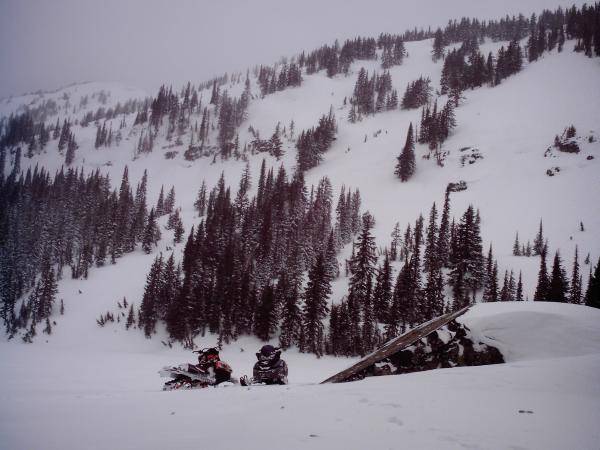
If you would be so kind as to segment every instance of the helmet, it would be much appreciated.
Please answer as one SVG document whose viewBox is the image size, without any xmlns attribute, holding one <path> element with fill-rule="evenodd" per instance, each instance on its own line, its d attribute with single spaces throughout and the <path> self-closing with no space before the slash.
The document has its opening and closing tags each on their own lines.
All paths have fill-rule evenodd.
<svg viewBox="0 0 600 450">
<path fill-rule="evenodd" d="M 264 345 L 256 355 L 258 360 L 263 363 L 273 364 L 279 360 L 281 353 L 281 348 L 276 348 L 271 345 Z"/>
<path fill-rule="evenodd" d="M 214 363 L 220 360 L 219 351 L 215 348 L 206 348 L 198 351 L 198 360 L 199 364 L 209 364 Z"/>
</svg>

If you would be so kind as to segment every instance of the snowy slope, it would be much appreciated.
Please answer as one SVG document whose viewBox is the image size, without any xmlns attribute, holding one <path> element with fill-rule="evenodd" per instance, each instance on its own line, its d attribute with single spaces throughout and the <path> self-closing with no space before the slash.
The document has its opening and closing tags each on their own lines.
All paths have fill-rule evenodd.
<svg viewBox="0 0 600 450">
<path fill-rule="evenodd" d="M 22 113 L 28 110 L 33 110 L 47 105 L 50 114 L 48 118 L 54 117 L 69 118 L 73 121 L 81 119 L 88 110 L 94 112 L 101 107 L 107 109 L 115 106 L 119 103 L 123 104 L 130 100 L 144 100 L 149 94 L 138 88 L 123 85 L 119 83 L 95 82 L 87 82 L 85 83 L 78 83 L 50 92 L 41 91 L 19 96 L 13 96 L 0 99 L 0 117 Z"/>
<path fill-rule="evenodd" d="M 55 343 L 25 346 L 0 343 L 4 361 L 0 368 L 2 407 L 0 411 L 0 440 L 3 448 L 22 449 L 118 448 L 123 449 L 221 449 L 242 448 L 250 450 L 264 448 L 265 443 L 288 449 L 311 448 L 323 449 L 408 448 L 431 449 L 454 448 L 501 449 L 596 449 L 600 436 L 596 421 L 600 414 L 600 387 L 596 381 L 600 365 L 600 311 L 581 306 L 541 303 L 478 304 L 461 319 L 473 332 L 498 345 L 508 361 L 503 365 L 457 368 L 370 379 L 338 385 L 313 384 L 343 367 L 339 360 L 323 361 L 311 375 L 306 368 L 318 365 L 294 353 L 286 355 L 294 381 L 289 386 L 244 388 L 234 387 L 178 392 L 161 392 L 157 370 L 173 353 L 151 349 L 149 344 L 106 352 L 72 343 L 71 348 Z M 249 371 L 251 360 L 237 348 L 250 343 L 242 342 L 226 348 L 223 354 L 236 370 Z"/>
<path fill-rule="evenodd" d="M 440 169 L 434 161 L 419 158 L 428 153 L 426 146 L 417 146 L 417 172 L 410 182 L 402 183 L 394 176 L 393 169 L 404 142 L 409 123 L 418 124 L 421 110 L 384 112 L 352 125 L 347 120 L 348 108 L 342 101 L 352 95 L 357 72 L 361 67 L 382 72 L 376 61 L 356 61 L 349 76 L 339 75 L 330 80 L 323 72 L 304 77 L 302 86 L 255 99 L 250 104 L 248 118 L 240 128 L 240 143 L 251 141 L 250 125 L 264 138 L 270 136 L 278 122 L 285 127 L 294 119 L 296 133 L 315 125 L 319 117 L 333 107 L 338 120 L 337 140 L 321 165 L 307 173 L 307 183 L 316 184 L 321 177 L 328 176 L 337 192 L 342 184 L 360 189 L 365 210 L 371 210 L 377 221 L 374 232 L 380 246 L 389 245 L 390 234 L 397 221 L 403 228 L 422 214 L 426 217 L 433 201 L 440 209 L 446 184 L 465 179 L 469 190 L 452 195 L 452 212 L 458 218 L 470 203 L 481 210 L 484 250 L 492 241 L 501 276 L 505 270 L 523 271 L 524 295 L 532 299 L 539 262 L 537 258 L 512 257 L 512 244 L 517 230 L 522 243 L 533 239 L 542 218 L 551 254 L 558 248 L 568 268 L 578 244 L 582 260 L 589 251 L 594 262 L 600 254 L 600 211 L 592 199 L 600 198 L 599 166 L 600 162 L 600 91 L 596 88 L 600 61 L 572 52 L 574 42 L 568 40 L 562 53 L 551 52 L 494 88 L 485 87 L 465 92 L 465 101 L 456 111 L 458 126 L 442 148 L 450 153 L 444 167 Z M 212 187 L 223 171 L 227 181 L 235 188 L 244 165 L 242 161 L 220 161 L 205 157 L 190 163 L 182 157 L 190 137 L 183 136 L 184 145 L 176 146 L 163 140 L 156 143 L 153 153 L 134 158 L 140 130 L 133 126 L 134 114 L 126 118 L 128 128 L 119 147 L 94 149 L 95 127 L 74 127 L 79 147 L 74 164 L 90 170 L 98 168 L 109 173 L 114 183 L 118 183 L 125 165 L 129 167 L 130 180 L 137 182 L 147 168 L 149 175 L 149 200 L 156 199 L 162 185 L 174 185 L 187 229 L 194 223 L 193 201 L 203 179 Z M 394 86 L 402 94 L 407 83 L 423 75 L 430 76 L 434 87 L 438 86 L 442 65 L 430 59 L 431 40 L 406 43 L 409 56 L 401 66 L 390 69 Z M 544 157 L 544 152 L 553 142 L 554 136 L 573 123 L 582 137 L 595 136 L 596 142 L 583 144 L 582 152 L 576 155 L 556 152 L 550 157 Z M 44 153 L 22 161 L 22 166 L 40 164 L 53 171 L 58 170 L 65 161 L 56 148 L 56 141 L 51 141 Z M 280 162 L 267 155 L 268 165 L 284 164 L 290 171 L 295 164 L 296 153 L 293 140 L 283 139 L 286 153 Z M 476 147 L 483 157 L 474 164 L 460 165 L 463 147 Z M 250 165 L 255 185 L 263 155 L 250 156 Z M 482 52 L 496 51 L 504 42 L 488 42 L 481 47 Z M 344 293 L 346 283 L 342 278 L 336 285 L 336 296 Z M 175 159 L 165 160 L 164 151 L 179 151 Z M 561 167 L 560 173 L 552 177 L 546 175 L 547 169 Z M 226 86 L 236 94 L 244 83 Z M 585 286 L 589 266 L 582 269 Z M 578 231 L 579 222 L 584 222 L 586 232 Z M 205 104 L 210 91 L 205 90 L 203 96 Z M 114 130 L 121 119 L 113 119 Z"/>
</svg>

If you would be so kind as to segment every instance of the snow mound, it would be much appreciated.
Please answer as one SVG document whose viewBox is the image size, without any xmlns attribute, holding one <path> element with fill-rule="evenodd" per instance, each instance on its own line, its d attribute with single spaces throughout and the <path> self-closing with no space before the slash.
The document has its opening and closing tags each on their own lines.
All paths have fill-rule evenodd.
<svg viewBox="0 0 600 450">
<path fill-rule="evenodd" d="M 476 305 L 458 320 L 470 328 L 474 336 L 482 342 L 497 347 L 503 355 L 507 363 L 520 361 L 600 354 L 600 310 L 578 305 L 544 302 L 501 302 Z"/>
</svg>

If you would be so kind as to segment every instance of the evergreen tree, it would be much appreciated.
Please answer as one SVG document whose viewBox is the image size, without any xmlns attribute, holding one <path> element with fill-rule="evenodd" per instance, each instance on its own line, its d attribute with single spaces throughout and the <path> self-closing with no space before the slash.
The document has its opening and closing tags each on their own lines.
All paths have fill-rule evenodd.
<svg viewBox="0 0 600 450">
<path fill-rule="evenodd" d="M 378 270 L 375 287 L 373 295 L 373 303 L 375 316 L 379 322 L 386 323 L 388 319 L 388 311 L 391 305 L 392 295 L 392 272 L 389 255 L 386 251 L 382 267 L 381 265 Z"/>
<path fill-rule="evenodd" d="M 203 180 L 200 188 L 198 194 L 197 198 L 194 204 L 194 206 L 197 212 L 198 212 L 198 216 L 201 217 L 204 215 L 206 207 L 206 184 L 204 180 Z"/>
<path fill-rule="evenodd" d="M 575 304 L 580 304 L 582 301 L 582 291 L 580 269 L 578 259 L 578 249 L 576 245 L 572 273 L 570 294 L 569 298 L 569 302 Z"/>
<path fill-rule="evenodd" d="M 546 262 L 546 248 L 543 248 L 540 255 L 540 269 L 538 275 L 538 281 L 536 289 L 534 296 L 534 301 L 548 301 L 550 292 L 550 281 L 548 277 L 547 267 Z"/>
<path fill-rule="evenodd" d="M 513 256 L 521 256 L 520 244 L 519 241 L 518 232 L 517 232 L 515 237 L 515 241 L 513 245 Z"/>
<path fill-rule="evenodd" d="M 161 234 L 155 219 L 154 210 L 155 209 L 151 209 L 148 217 L 148 221 L 143 234 L 142 244 L 142 248 L 144 252 L 148 254 L 152 252 L 153 247 L 160 239 Z"/>
<path fill-rule="evenodd" d="M 533 244 L 533 254 L 537 256 L 537 255 L 541 255 L 544 248 L 544 242 L 543 229 L 542 220 L 540 220 L 539 230 L 538 233 L 535 238 Z"/>
<path fill-rule="evenodd" d="M 288 293 L 285 298 L 285 302 L 283 306 L 282 316 L 281 331 L 279 338 L 280 345 L 284 350 L 291 346 L 300 342 L 300 330 L 302 318 L 300 309 L 298 305 L 298 292 L 296 287 L 293 287 Z"/>
<path fill-rule="evenodd" d="M 50 335 L 52 332 L 52 328 L 50 323 L 49 318 L 46 318 L 45 323 L 45 327 L 43 330 L 44 333 Z"/>
<path fill-rule="evenodd" d="M 548 301 L 561 302 L 566 303 L 569 289 L 567 277 L 562 265 L 561 259 L 558 250 L 555 254 L 549 288 L 548 297 Z"/>
<path fill-rule="evenodd" d="M 519 277 L 517 286 L 516 295 L 516 301 L 523 301 L 523 293 L 522 274 L 520 270 L 519 275 Z"/>
<path fill-rule="evenodd" d="M 397 159 L 398 161 L 396 167 L 395 173 L 403 182 L 408 181 L 415 171 L 415 165 L 414 143 L 412 122 L 410 122 L 405 145 L 401 153 Z"/>
<path fill-rule="evenodd" d="M 130 327 L 135 326 L 135 320 L 134 309 L 133 304 L 131 304 L 129 309 L 126 321 L 126 329 L 128 330 Z"/>
<path fill-rule="evenodd" d="M 348 302 L 348 307 L 351 318 L 351 327 L 350 334 L 353 341 L 352 348 L 354 354 L 360 354 L 362 350 L 359 331 L 360 314 L 365 304 L 370 303 L 372 280 L 375 268 L 376 259 L 376 247 L 374 239 L 371 233 L 374 221 L 373 217 L 368 213 L 364 213 L 362 223 L 362 229 L 358 238 L 354 245 L 355 253 L 350 263 L 351 269 L 351 275 L 349 283 Z"/>
<path fill-rule="evenodd" d="M 51 315 L 56 295 L 58 289 L 54 271 L 47 255 L 43 270 L 41 275 L 40 282 L 39 295 L 37 299 L 37 307 L 34 315 L 36 322 L 47 318 Z"/>
<path fill-rule="evenodd" d="M 435 31 L 433 43 L 432 58 L 435 63 L 444 56 L 444 38 L 442 30 L 439 28 Z"/>
<path fill-rule="evenodd" d="M 595 269 L 594 273 L 592 274 L 590 269 L 590 275 L 586 292 L 584 299 L 585 305 L 591 307 L 600 308 L 600 257 Z"/>
<path fill-rule="evenodd" d="M 400 249 L 402 242 L 402 237 L 400 229 L 400 225 L 397 221 L 391 235 L 392 239 L 390 247 L 390 254 L 389 256 L 392 261 L 396 261 L 398 257 L 398 253 Z"/>
<path fill-rule="evenodd" d="M 66 166 L 70 166 L 73 162 L 75 158 L 75 151 L 78 147 L 75 141 L 75 137 L 71 134 L 68 141 L 67 145 L 67 149 L 65 157 L 65 164 Z"/>
<path fill-rule="evenodd" d="M 441 218 L 440 227 L 438 233 L 438 238 L 436 243 L 437 247 L 436 251 L 440 266 L 444 267 L 448 265 L 449 255 L 450 250 L 449 245 L 449 232 L 450 198 L 450 194 L 449 190 L 446 190 L 444 204 Z"/>
<path fill-rule="evenodd" d="M 304 301 L 303 316 L 304 343 L 303 348 L 319 356 L 323 354 L 324 335 L 323 322 L 328 311 L 327 303 L 328 299 L 331 294 L 330 279 L 325 264 L 325 259 L 323 254 L 319 254 L 314 264 L 309 271 L 307 286 L 303 296 Z"/>
<path fill-rule="evenodd" d="M 155 333 L 155 329 L 156 323 L 159 317 L 158 312 L 158 307 L 157 302 L 160 297 L 162 278 L 163 263 L 162 254 L 155 258 L 146 280 L 146 284 L 139 312 L 139 327 L 143 329 L 146 337 L 148 338 Z"/>
<path fill-rule="evenodd" d="M 164 209 L 164 186 L 161 185 L 161 188 L 159 196 L 155 210 L 155 215 L 156 217 L 160 217 L 165 214 Z"/>
<path fill-rule="evenodd" d="M 175 204 L 175 191 L 174 186 L 172 186 L 164 201 L 161 215 L 170 214 L 173 212 Z M 159 217 L 158 215 L 157 213 L 157 217 Z"/>
</svg>

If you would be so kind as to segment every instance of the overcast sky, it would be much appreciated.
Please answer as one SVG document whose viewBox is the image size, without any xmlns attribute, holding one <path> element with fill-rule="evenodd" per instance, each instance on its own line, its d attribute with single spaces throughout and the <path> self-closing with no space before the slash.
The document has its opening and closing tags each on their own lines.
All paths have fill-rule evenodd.
<svg viewBox="0 0 600 450">
<path fill-rule="evenodd" d="M 241 70 L 258 63 L 272 63 L 282 56 L 289 56 L 334 40 L 361 35 L 378 35 L 381 31 L 402 32 L 408 28 L 444 25 L 449 19 L 468 16 L 486 19 L 522 12 L 527 15 L 544 9 L 573 4 L 573 0 L 359 0 L 246 0 L 164 0 L 0 0 L 0 97 L 43 89 L 52 89 L 78 81 L 117 81 L 146 89 L 151 94 L 163 81 L 179 85 L 188 80 L 201 81 L 226 71 Z"/>
</svg>

